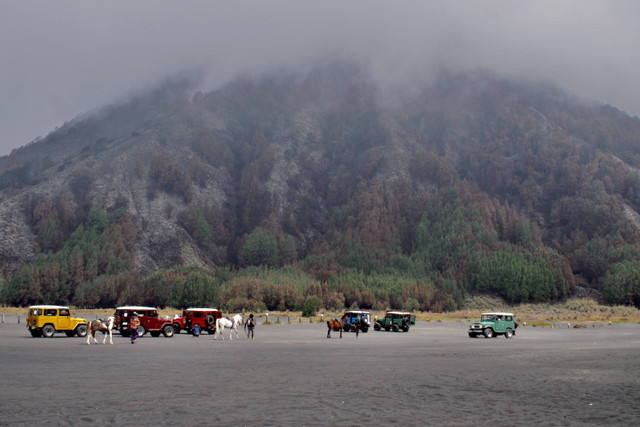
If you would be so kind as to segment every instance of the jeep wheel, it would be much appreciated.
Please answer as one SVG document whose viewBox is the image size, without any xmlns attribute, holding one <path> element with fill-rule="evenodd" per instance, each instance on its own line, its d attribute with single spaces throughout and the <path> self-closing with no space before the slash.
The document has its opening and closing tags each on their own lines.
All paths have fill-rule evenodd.
<svg viewBox="0 0 640 427">
<path fill-rule="evenodd" d="M 403 325 L 402 328 L 403 332 L 408 332 L 409 330 L 409 325 Z"/>
<path fill-rule="evenodd" d="M 390 326 L 386 326 L 384 327 L 385 331 L 389 332 L 391 329 L 391 327 Z"/>
<path fill-rule="evenodd" d="M 493 329 L 489 328 L 487 328 L 483 331 L 483 336 L 484 334 L 485 338 L 492 338 L 494 335 L 494 333 Z"/>
<path fill-rule="evenodd" d="M 393 324 L 392 327 L 393 332 L 398 332 L 399 330 L 399 326 L 397 324 Z"/>
<path fill-rule="evenodd" d="M 505 338 L 509 339 L 510 338 L 513 336 L 513 331 L 509 328 L 507 328 L 505 334 Z"/>
<path fill-rule="evenodd" d="M 71 330 L 69 331 L 65 331 L 66 336 L 69 337 L 74 337 L 76 333 L 76 331 L 75 330 Z"/>
<path fill-rule="evenodd" d="M 82 338 L 87 336 L 88 330 L 87 325 L 81 324 L 76 327 L 75 332 L 76 332 L 78 336 Z"/>
<path fill-rule="evenodd" d="M 153 337 L 159 337 L 160 335 L 160 331 L 151 331 L 150 334 Z"/>
<path fill-rule="evenodd" d="M 349 332 L 350 330 L 350 325 L 346 324 L 343 327 L 343 331 L 345 332 Z"/>
<path fill-rule="evenodd" d="M 374 326 L 374 330 L 376 331 L 380 331 L 381 329 L 381 327 L 379 323 L 375 323 Z"/>
<path fill-rule="evenodd" d="M 147 331 L 145 330 L 144 326 L 140 325 L 137 329 L 139 338 L 140 337 L 143 337 Z"/>
<path fill-rule="evenodd" d="M 32 336 L 33 337 L 35 338 L 43 336 L 42 335 L 42 330 L 38 329 L 31 329 L 30 332 Z"/>
<path fill-rule="evenodd" d="M 42 328 L 42 335 L 47 338 L 52 338 L 55 332 L 55 328 L 52 325 L 48 324 Z"/>
<path fill-rule="evenodd" d="M 180 326 L 176 323 L 175 323 L 171 326 L 173 326 L 174 332 L 174 333 L 179 334 L 181 330 Z"/>
<path fill-rule="evenodd" d="M 368 332 L 369 326 L 364 326 L 361 328 L 361 332 L 366 333 Z"/>
<path fill-rule="evenodd" d="M 164 336 L 169 338 L 173 336 L 174 334 L 174 330 L 172 325 L 166 325 L 162 330 L 162 332 Z"/>
</svg>

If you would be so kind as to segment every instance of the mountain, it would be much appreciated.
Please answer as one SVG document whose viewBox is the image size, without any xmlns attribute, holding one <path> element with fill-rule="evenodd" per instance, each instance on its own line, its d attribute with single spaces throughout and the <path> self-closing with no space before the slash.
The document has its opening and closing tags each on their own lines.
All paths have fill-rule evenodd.
<svg viewBox="0 0 640 427">
<path fill-rule="evenodd" d="M 322 282 L 350 270 L 372 273 L 393 269 L 429 276 L 439 291 L 457 293 L 447 287 L 453 280 L 462 291 L 508 292 L 487 280 L 487 271 L 525 261 L 528 269 L 543 269 L 550 284 L 530 283 L 528 292 L 506 296 L 510 301 L 564 298 L 580 286 L 605 292 L 611 302 L 630 303 L 638 287 L 626 278 L 640 260 L 640 121 L 611 106 L 584 102 L 553 86 L 503 78 L 486 71 L 441 72 L 421 82 L 396 86 L 378 84 L 363 65 L 345 59 L 319 63 L 305 72 L 289 71 L 239 78 L 214 91 L 202 93 L 189 78 L 173 78 L 130 99 L 75 118 L 48 134 L 0 159 L 0 266 L 8 280 L 39 257 L 63 250 L 79 227 L 88 229 L 94 207 L 118 218 L 123 238 L 114 258 L 132 256 L 129 268 L 143 275 L 184 264 L 208 268 L 265 264 L 273 267 L 296 264 Z M 606 288 L 612 278 L 629 282 L 624 292 Z M 274 238 L 274 246 L 261 248 L 260 232 Z"/>
</svg>

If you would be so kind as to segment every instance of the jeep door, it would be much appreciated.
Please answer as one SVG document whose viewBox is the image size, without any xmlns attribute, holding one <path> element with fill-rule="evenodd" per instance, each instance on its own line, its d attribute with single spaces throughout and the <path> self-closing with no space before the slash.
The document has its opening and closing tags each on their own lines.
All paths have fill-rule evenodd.
<svg viewBox="0 0 640 427">
<path fill-rule="evenodd" d="M 71 329 L 70 314 L 68 309 L 59 309 L 58 314 L 57 321 L 55 326 L 57 331 L 58 330 L 67 330 Z"/>
<path fill-rule="evenodd" d="M 495 328 L 494 332 L 499 333 L 504 333 L 506 330 L 506 323 L 504 317 L 505 316 L 496 316 L 495 323 Z"/>
<path fill-rule="evenodd" d="M 148 331 L 152 329 L 154 329 L 155 323 L 155 319 L 153 317 L 153 311 L 141 310 L 137 310 L 137 311 L 141 326 L 143 326 L 146 331 Z"/>
</svg>

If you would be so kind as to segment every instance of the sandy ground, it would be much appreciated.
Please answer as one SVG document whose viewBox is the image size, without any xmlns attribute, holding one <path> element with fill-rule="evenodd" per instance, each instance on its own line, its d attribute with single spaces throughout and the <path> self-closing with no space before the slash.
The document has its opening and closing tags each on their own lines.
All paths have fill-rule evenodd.
<svg viewBox="0 0 640 427">
<path fill-rule="evenodd" d="M 52 339 L 30 337 L 24 324 L 0 323 L 0 425 L 111 425 L 116 424 L 155 425 L 298 426 L 342 425 L 486 425 L 521 426 L 542 425 L 640 425 L 640 325 L 617 325 L 574 329 L 520 327 L 515 338 L 468 339 L 466 323 L 420 322 L 408 333 L 374 332 L 363 334 L 345 333 L 341 340 L 335 332 L 331 340 L 326 338 L 326 324 L 257 325 L 255 340 L 216 340 L 206 334 L 196 338 L 183 333 L 172 338 L 146 336 L 133 345 L 117 334 L 112 345 L 86 345 L 85 340 L 58 335 Z"/>
</svg>

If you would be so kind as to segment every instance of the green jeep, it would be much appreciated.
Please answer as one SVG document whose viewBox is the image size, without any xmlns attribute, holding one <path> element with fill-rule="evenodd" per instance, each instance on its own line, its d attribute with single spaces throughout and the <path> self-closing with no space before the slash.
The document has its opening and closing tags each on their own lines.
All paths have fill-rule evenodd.
<svg viewBox="0 0 640 427">
<path fill-rule="evenodd" d="M 499 335 L 503 335 L 508 339 L 515 335 L 515 331 L 518 326 L 517 322 L 515 321 L 513 313 L 494 312 L 492 313 L 483 313 L 479 322 L 476 322 L 470 325 L 468 332 L 469 337 L 474 338 L 480 335 L 484 335 L 487 338 L 491 338 Z"/>
<path fill-rule="evenodd" d="M 397 332 L 401 330 L 405 332 L 409 331 L 410 326 L 415 325 L 415 315 L 410 314 L 409 312 L 393 311 L 387 311 L 385 317 L 376 321 L 374 325 L 374 330 L 379 331 L 383 329 L 386 331 L 391 331 Z"/>
</svg>

